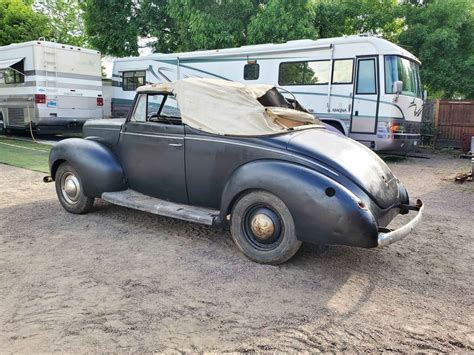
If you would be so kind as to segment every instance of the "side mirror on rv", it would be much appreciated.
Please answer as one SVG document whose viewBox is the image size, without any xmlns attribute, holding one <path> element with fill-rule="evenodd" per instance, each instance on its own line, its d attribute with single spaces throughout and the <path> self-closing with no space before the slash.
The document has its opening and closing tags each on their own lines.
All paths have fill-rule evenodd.
<svg viewBox="0 0 474 355">
<path fill-rule="evenodd" d="M 422 96 L 423 101 L 426 101 L 428 96 L 427 90 L 424 90 Z"/>
<path fill-rule="evenodd" d="M 393 84 L 393 93 L 398 95 L 402 93 L 403 87 L 403 82 L 401 81 L 395 81 Z"/>
</svg>

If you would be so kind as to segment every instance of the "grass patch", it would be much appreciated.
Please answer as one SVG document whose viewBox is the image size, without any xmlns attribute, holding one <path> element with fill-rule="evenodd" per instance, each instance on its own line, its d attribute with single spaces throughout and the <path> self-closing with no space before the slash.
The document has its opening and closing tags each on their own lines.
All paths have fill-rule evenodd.
<svg viewBox="0 0 474 355">
<path fill-rule="evenodd" d="M 13 139 L 4 137 L 0 137 L 0 163 L 6 164 L 27 169 L 47 173 L 49 172 L 48 163 L 49 154 L 51 147 L 50 145 L 40 144 L 32 142 Z"/>
</svg>

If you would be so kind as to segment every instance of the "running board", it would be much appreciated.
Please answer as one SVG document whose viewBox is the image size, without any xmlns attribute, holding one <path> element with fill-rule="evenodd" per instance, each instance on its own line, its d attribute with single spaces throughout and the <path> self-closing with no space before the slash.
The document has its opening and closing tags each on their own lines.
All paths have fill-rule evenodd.
<svg viewBox="0 0 474 355">
<path fill-rule="evenodd" d="M 207 208 L 175 203 L 145 195 L 130 189 L 127 190 L 114 192 L 106 192 L 101 195 L 102 200 L 118 205 L 151 213 L 159 215 L 207 225 L 213 225 L 215 220 L 219 214 L 219 210 L 215 210 Z"/>
</svg>

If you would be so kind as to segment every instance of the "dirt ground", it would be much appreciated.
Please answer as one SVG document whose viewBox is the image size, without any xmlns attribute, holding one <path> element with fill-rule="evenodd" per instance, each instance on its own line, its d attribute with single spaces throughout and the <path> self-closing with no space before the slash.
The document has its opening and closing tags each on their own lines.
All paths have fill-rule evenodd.
<svg viewBox="0 0 474 355">
<path fill-rule="evenodd" d="M 52 184 L 41 183 L 42 174 L 0 164 L 0 352 L 164 351 L 194 352 L 199 351 L 399 351 L 474 351 L 474 183 L 459 185 L 443 179 L 468 168 L 468 161 L 433 154 L 430 160 L 412 159 L 390 163 L 391 168 L 404 183 L 412 196 L 422 198 L 426 205 L 425 217 L 419 229 L 405 240 L 386 248 L 368 250 L 345 247 L 319 248 L 305 244 L 295 258 L 282 266 L 263 266 L 247 260 L 234 246 L 228 232 L 139 212 L 98 201 L 93 212 L 83 216 L 68 214 L 59 206 Z"/>
</svg>

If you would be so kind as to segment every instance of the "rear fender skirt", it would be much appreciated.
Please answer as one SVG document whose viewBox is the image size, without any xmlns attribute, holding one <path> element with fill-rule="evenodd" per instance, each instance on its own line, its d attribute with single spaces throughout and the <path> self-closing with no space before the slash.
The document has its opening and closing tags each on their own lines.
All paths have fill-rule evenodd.
<svg viewBox="0 0 474 355">
<path fill-rule="evenodd" d="M 91 197 L 100 197 L 103 192 L 119 191 L 127 189 L 122 168 L 118 160 L 111 150 L 102 144 L 95 141 L 76 138 L 69 138 L 61 141 L 54 145 L 50 153 L 49 161 L 50 171 L 54 180 L 56 171 L 61 162 L 66 161 L 76 169 L 80 176 L 84 189 L 85 195 Z"/>
<path fill-rule="evenodd" d="M 297 238 L 302 241 L 318 244 L 347 245 L 369 248 L 377 246 L 378 227 L 374 217 L 362 201 L 349 190 L 337 182 L 320 173 L 303 166 L 283 161 L 265 160 L 260 160 L 243 165 L 236 170 L 228 181 L 224 189 L 222 197 L 220 220 L 225 220 L 226 215 L 231 213 L 232 207 L 239 197 L 252 190 L 265 190 L 279 197 L 288 207 L 295 223 Z"/>
</svg>

